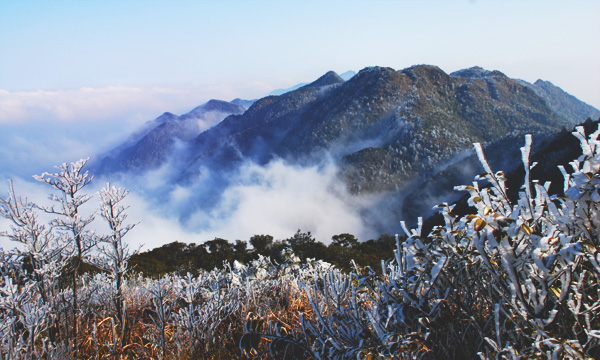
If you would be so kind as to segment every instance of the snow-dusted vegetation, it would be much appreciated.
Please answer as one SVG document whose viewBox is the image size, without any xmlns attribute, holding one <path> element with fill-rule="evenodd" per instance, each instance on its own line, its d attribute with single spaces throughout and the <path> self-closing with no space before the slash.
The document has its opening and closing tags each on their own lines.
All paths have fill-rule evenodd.
<svg viewBox="0 0 600 360">
<path fill-rule="evenodd" d="M 530 179 L 530 136 L 522 149 L 526 177 L 518 200 L 514 203 L 507 195 L 504 173 L 491 170 L 479 145 L 474 146 L 485 170 L 472 185 L 456 188 L 468 192 L 473 214 L 458 216 L 450 204 L 438 205 L 446 223 L 427 234 L 405 228 L 406 238 L 398 236 L 395 258 L 382 262 L 380 272 L 358 267 L 348 274 L 322 261 L 301 262 L 289 252 L 280 265 L 263 256 L 246 264 L 232 263 L 220 270 L 202 271 L 196 276 L 167 275 L 155 280 L 128 272 L 129 251 L 124 238 L 133 225 L 126 224 L 126 209 L 120 204 L 127 192 L 108 185 L 99 195 L 100 209 L 96 214 L 109 225 L 110 233 L 102 236 L 86 229 L 94 215 L 80 213 L 81 205 L 91 198 L 80 192 L 92 178 L 82 170 L 86 160 L 59 167 L 57 173 L 36 177 L 56 189 L 53 207 L 39 207 L 18 196 L 10 184 L 8 196 L 0 200 L 0 215 L 14 223 L 10 229 L 2 229 L 2 235 L 22 244 L 19 250 L 0 251 L 0 345 L 3 359 L 68 358 L 130 358 L 171 359 L 256 357 L 282 359 L 375 359 L 452 358 L 456 359 L 592 358 L 600 354 L 600 140 L 600 129 L 587 138 L 580 127 L 573 133 L 581 141 L 582 155 L 571 163 L 572 169 L 563 169 L 565 196 L 549 196 L 549 185 Z M 81 275 L 83 264 L 94 264 L 103 271 Z M 39 211 L 53 214 L 56 218 L 47 224 L 40 222 Z"/>
</svg>

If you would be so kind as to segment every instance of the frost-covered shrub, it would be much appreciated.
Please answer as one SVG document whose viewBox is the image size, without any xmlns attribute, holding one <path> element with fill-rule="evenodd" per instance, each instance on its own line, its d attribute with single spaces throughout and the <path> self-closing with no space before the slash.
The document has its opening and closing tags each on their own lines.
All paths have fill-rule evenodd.
<svg viewBox="0 0 600 360">
<path fill-rule="evenodd" d="M 170 332 L 173 330 L 170 327 L 174 301 L 176 297 L 175 288 L 179 283 L 168 275 L 151 283 L 147 289 L 150 295 L 154 314 L 150 316 L 152 323 L 148 328 L 146 335 L 157 350 L 163 360 L 170 354 L 168 340 L 171 336 Z"/>
<path fill-rule="evenodd" d="M 16 283 L 12 277 L 5 275 L 0 284 L 0 346 L 6 359 L 36 359 L 41 358 L 46 354 L 48 343 L 48 338 L 39 339 L 41 334 L 51 325 L 52 317 L 50 305 L 36 295 L 36 286 L 35 282 Z"/>
<path fill-rule="evenodd" d="M 0 235 L 21 244 L 21 248 L 16 248 L 11 251 L 0 250 L 0 318 L 0 341 L 2 348 L 1 353 L 12 359 L 25 358 L 40 358 L 47 355 L 55 336 L 42 336 L 60 320 L 60 311 L 65 308 L 57 298 L 63 294 L 57 281 L 60 269 L 66 264 L 58 237 L 53 234 L 52 227 L 39 223 L 36 206 L 25 198 L 16 195 L 12 182 L 9 181 L 9 192 L 7 198 L 0 198 L 0 215 L 11 222 L 10 231 L 0 231 Z"/>
<path fill-rule="evenodd" d="M 212 348 L 223 342 L 222 335 L 231 331 L 231 324 L 227 324 L 226 329 L 220 329 L 226 320 L 230 320 L 230 316 L 238 311 L 244 299 L 243 289 L 238 282 L 231 281 L 235 278 L 224 271 L 213 270 L 215 271 L 201 273 L 198 277 L 194 278 L 189 274 L 179 280 L 179 290 L 178 299 L 182 305 L 173 316 L 174 326 L 177 330 L 175 335 L 178 353 L 194 354 L 200 352 L 207 352 Z"/>
<path fill-rule="evenodd" d="M 90 200 L 91 196 L 83 192 L 93 179 L 89 172 L 82 170 L 90 158 L 86 158 L 69 164 L 64 163 L 56 167 L 57 171 L 53 173 L 45 172 L 40 175 L 33 176 L 35 179 L 53 188 L 55 192 L 50 194 L 49 198 L 53 204 L 45 207 L 35 206 L 54 216 L 50 224 L 53 230 L 53 234 L 58 237 L 63 258 L 68 260 L 68 267 L 62 267 L 61 271 L 68 272 L 71 278 L 69 289 L 71 293 L 70 302 L 67 307 L 71 309 L 71 314 L 64 319 L 70 323 L 63 327 L 68 333 L 71 340 L 75 341 L 75 348 L 79 349 L 79 313 L 80 309 L 79 294 L 79 271 L 82 265 L 87 259 L 96 242 L 95 233 L 87 228 L 94 219 L 94 214 L 83 214 L 82 206 Z M 61 301 L 65 306 L 67 298 L 62 298 Z"/>
<path fill-rule="evenodd" d="M 429 244 L 421 244 L 421 239 L 414 235 L 407 243 L 411 252 L 421 251 L 426 255 L 416 258 L 427 263 L 418 269 L 418 276 L 426 279 L 439 292 L 429 302 L 443 301 L 451 307 L 451 316 L 478 330 L 467 338 L 476 339 L 479 332 L 485 341 L 481 356 L 488 358 L 515 357 L 527 355 L 584 357 L 584 349 L 590 349 L 599 343 L 593 331 L 599 328 L 599 304 L 598 232 L 600 219 L 598 190 L 600 186 L 598 169 L 600 162 L 599 130 L 586 139 L 581 127 L 574 134 L 581 142 L 584 155 L 572 162 L 573 174 L 565 176 L 566 198 L 548 197 L 549 184 L 540 184 L 530 179 L 530 171 L 536 164 L 529 164 L 531 137 L 526 137 L 526 143 L 522 150 L 526 178 L 517 203 L 513 204 L 506 194 L 505 180 L 502 172 L 493 173 L 486 161 L 480 146 L 476 144 L 476 150 L 486 172 L 479 176 L 490 183 L 490 187 L 480 188 L 476 182 L 471 186 L 458 188 L 470 192 L 469 204 L 476 209 L 476 213 L 465 217 L 458 217 L 452 214 L 452 206 L 441 205 L 446 225 L 435 229 L 426 240 Z M 426 316 L 426 321 L 438 320 L 442 314 L 427 314 L 428 307 L 418 307 Z M 476 342 L 466 349 L 475 351 L 480 347 Z M 461 325 L 463 337 L 468 329 Z M 453 335 L 449 340 L 460 340 Z M 464 347 L 464 341 L 456 343 Z"/>
<path fill-rule="evenodd" d="M 8 251 L 0 249 L 4 261 L 2 267 L 5 288 L 0 299 L 5 306 L 1 308 L 0 316 L 15 324 L 10 332 L 2 334 L 2 338 L 11 337 L 28 340 L 28 348 L 12 347 L 6 353 L 9 358 L 35 358 L 43 356 L 59 357 L 68 352 L 70 356 L 78 357 L 80 350 L 88 346 L 87 327 L 93 327 L 95 335 L 95 320 L 104 321 L 108 315 L 120 320 L 123 315 L 123 307 L 120 298 L 120 285 L 127 268 L 128 251 L 121 239 L 132 226 L 123 224 L 125 207 L 118 205 L 127 193 L 120 189 L 107 187 L 100 193 L 101 217 L 109 223 L 110 235 L 100 236 L 86 228 L 94 219 L 94 213 L 85 214 L 81 207 L 92 198 L 82 191 L 94 178 L 82 170 L 88 159 L 83 159 L 73 163 L 59 165 L 56 173 L 44 173 L 34 178 L 52 187 L 57 192 L 49 195 L 53 205 L 41 207 L 17 195 L 11 181 L 7 198 L 0 197 L 0 215 L 12 223 L 9 230 L 0 230 L 0 235 L 21 244 L 19 248 Z M 92 276 L 79 277 L 79 270 L 84 262 L 95 263 L 107 272 Z M 108 250 L 101 246 L 100 251 L 105 257 L 98 257 L 94 250 L 99 240 L 112 245 Z M 49 214 L 54 218 L 48 223 L 43 225 L 39 220 L 39 210 Z M 109 279 L 116 279 L 116 290 L 111 292 Z M 18 305 L 7 306 L 10 301 L 14 301 L 20 297 Z M 121 321 L 121 336 L 125 324 Z M 87 328 L 80 333 L 80 325 Z M 22 312 L 17 317 L 15 311 Z M 12 291 L 15 285 L 17 293 Z"/>
<path fill-rule="evenodd" d="M 565 179 L 565 197 L 548 196 L 548 185 L 530 179 L 530 170 L 537 164 L 530 164 L 531 137 L 527 136 L 522 152 L 525 171 L 525 180 L 517 202 L 512 202 L 507 195 L 505 174 L 491 170 L 478 143 L 474 146 L 485 170 L 472 185 L 457 188 L 470 193 L 469 203 L 476 213 L 458 217 L 449 204 L 438 205 L 446 224 L 436 227 L 428 236 L 422 236 L 420 228 L 411 231 L 403 225 L 408 237 L 403 243 L 398 239 L 394 259 L 384 264 L 382 277 L 372 273 L 344 275 L 334 269 L 322 273 L 312 281 L 301 282 L 311 306 L 310 313 L 302 315 L 299 326 L 293 327 L 271 320 L 267 333 L 262 333 L 262 318 L 249 318 L 240 347 L 248 353 L 257 348 L 261 337 L 269 339 L 273 357 L 309 357 L 325 359 L 368 358 L 472 358 L 478 355 L 482 358 L 585 358 L 600 345 L 600 257 L 599 248 L 600 198 L 600 129 L 586 138 L 582 127 L 573 133 L 581 142 L 583 155 L 571 163 L 572 173 L 562 169 Z M 485 180 L 488 184 L 482 188 L 477 180 Z"/>
<path fill-rule="evenodd" d="M 585 351 L 599 344 L 594 331 L 600 327 L 599 304 L 598 232 L 600 219 L 598 198 L 600 153 L 596 132 L 586 139 L 580 127 L 574 134 L 582 143 L 583 155 L 572 163 L 574 173 L 566 177 L 566 198 L 550 197 L 547 193 L 550 184 L 540 184 L 530 179 L 529 173 L 534 164 L 528 163 L 532 137 L 526 137 L 526 143 L 522 150 L 526 176 L 519 200 L 513 204 L 507 196 L 503 172 L 494 173 L 487 163 L 480 146 L 476 144 L 475 149 L 486 171 L 477 178 L 487 180 L 489 187 L 480 188 L 479 183 L 457 189 L 470 192 L 469 204 L 475 208 L 476 214 L 460 217 L 452 213 L 453 207 L 446 204 L 439 205 L 446 224 L 436 228 L 426 237 L 422 237 L 419 230 L 407 232 L 409 239 L 399 245 L 395 260 L 387 265 L 384 282 L 381 286 L 382 300 L 395 308 L 380 317 L 380 325 L 385 322 L 388 335 L 385 339 L 391 355 L 405 344 L 422 344 L 423 355 L 430 353 L 435 357 L 467 358 L 479 353 L 482 358 L 517 358 L 524 355 L 585 357 Z"/>
</svg>

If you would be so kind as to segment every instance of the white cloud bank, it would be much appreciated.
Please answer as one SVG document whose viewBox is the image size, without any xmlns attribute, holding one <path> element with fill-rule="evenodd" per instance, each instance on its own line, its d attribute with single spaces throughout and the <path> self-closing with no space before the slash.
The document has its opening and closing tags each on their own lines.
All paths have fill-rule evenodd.
<svg viewBox="0 0 600 360">
<path fill-rule="evenodd" d="M 279 86 L 288 86 L 292 80 L 288 79 L 273 79 L 272 84 L 258 81 L 242 83 L 226 82 L 170 84 L 158 86 L 142 86 L 138 87 L 118 86 L 111 86 L 95 88 L 85 87 L 68 90 L 9 91 L 0 89 L 0 124 L 19 124 L 35 122 L 60 122 L 75 123 L 95 121 L 103 122 L 113 120 L 118 120 L 137 127 L 142 122 L 150 120 L 167 111 L 181 114 L 211 99 L 217 99 L 229 101 L 235 98 L 252 99 L 261 97 Z"/>
<path fill-rule="evenodd" d="M 167 206 L 158 206 L 155 199 L 131 191 L 124 203 L 129 206 L 127 223 L 141 222 L 127 235 L 126 240 L 130 247 L 148 250 L 176 241 L 198 244 L 219 237 L 233 242 L 237 239 L 247 241 L 255 234 L 269 234 L 278 239 L 290 238 L 298 229 L 311 232 L 318 241 L 328 244 L 332 236 L 341 233 L 352 233 L 363 241 L 381 235 L 370 229 L 360 212 L 379 198 L 375 197 L 359 197 L 349 194 L 345 186 L 336 175 L 337 169 L 330 161 L 323 165 L 303 168 L 288 164 L 281 160 L 276 160 L 263 167 L 250 163 L 243 166 L 238 176 L 225 191 L 219 203 L 213 208 L 200 208 L 183 223 L 179 221 L 176 214 L 193 202 L 194 189 L 179 187 L 172 191 Z M 36 182 L 16 179 L 15 187 L 18 193 L 37 203 L 48 204 L 47 196 L 52 189 Z M 106 183 L 101 179 L 95 179 L 85 192 L 94 196 L 83 210 L 89 214 L 98 206 L 96 192 Z M 91 228 L 100 232 L 107 231 L 98 216 Z M 11 248 L 15 246 L 5 239 L 0 239 L 0 247 Z M 9 223 L 0 218 L 0 230 L 8 230 Z M 3 185 L 0 189 L 0 196 L 5 197 L 8 187 Z"/>
<path fill-rule="evenodd" d="M 276 160 L 263 167 L 249 162 L 243 166 L 234 184 L 226 189 L 219 204 L 214 209 L 201 210 L 192 215 L 186 223 L 189 228 L 195 228 L 199 223 L 207 227 L 200 233 L 203 238 L 210 239 L 218 236 L 232 241 L 236 239 L 247 240 L 254 234 L 271 234 L 277 239 L 290 238 L 298 229 L 311 232 L 319 242 L 329 243 L 333 235 L 344 233 L 351 233 L 364 240 L 377 235 L 364 223 L 361 210 L 373 202 L 375 198 L 363 196 L 361 197 L 350 195 L 344 183 L 336 176 L 337 170 L 331 161 L 321 166 L 301 167 L 290 165 L 281 160 Z"/>
</svg>

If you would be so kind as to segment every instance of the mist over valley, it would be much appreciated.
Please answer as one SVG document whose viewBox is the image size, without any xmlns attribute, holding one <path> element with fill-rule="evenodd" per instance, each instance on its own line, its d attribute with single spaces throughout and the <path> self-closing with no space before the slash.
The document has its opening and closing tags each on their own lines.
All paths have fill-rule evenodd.
<svg viewBox="0 0 600 360">
<path fill-rule="evenodd" d="M 313 82 L 254 100 L 211 100 L 182 115 L 167 112 L 132 132 L 125 141 L 93 158 L 89 168 L 100 183 L 109 180 L 129 188 L 144 204 L 152 219 L 162 218 L 172 226 L 181 227 L 180 235 L 151 242 L 157 244 L 178 240 L 200 242 L 216 238 L 248 240 L 253 234 L 270 234 L 280 239 L 289 237 L 298 229 L 312 232 L 319 241 L 329 243 L 333 235 L 350 232 L 362 240 L 400 232 L 400 219 L 414 225 L 418 216 L 428 217 L 433 214 L 432 207 L 440 202 L 456 200 L 461 194 L 452 190 L 455 185 L 470 183 L 482 170 L 472 151 L 472 143 L 479 142 L 495 150 L 488 155 L 492 164 L 505 171 L 515 170 L 524 133 L 533 133 L 541 140 L 586 120 L 600 118 L 600 112 L 546 81 L 532 83 L 510 78 L 500 72 L 475 67 L 448 74 L 435 66 L 420 65 L 400 70 L 381 67 L 369 67 L 343 78 L 334 72 L 328 72 Z"/>
</svg>

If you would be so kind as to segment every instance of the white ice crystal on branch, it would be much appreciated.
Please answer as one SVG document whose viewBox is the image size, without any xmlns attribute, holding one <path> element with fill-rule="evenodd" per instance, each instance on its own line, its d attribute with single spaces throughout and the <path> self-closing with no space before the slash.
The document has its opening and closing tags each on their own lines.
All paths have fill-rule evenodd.
<svg viewBox="0 0 600 360">
<path fill-rule="evenodd" d="M 73 295 L 72 300 L 71 330 L 73 338 L 78 339 L 79 324 L 77 319 L 79 311 L 78 290 L 78 276 L 79 270 L 89 253 L 96 243 L 95 233 L 86 229 L 94 219 L 94 215 L 84 215 L 80 209 L 92 197 L 82 192 L 85 187 L 90 184 L 94 177 L 87 172 L 82 170 L 89 160 L 89 157 L 69 164 L 65 163 L 56 167 L 58 171 L 53 173 L 47 172 L 34 176 L 35 179 L 50 186 L 59 192 L 48 197 L 56 204 L 40 208 L 46 212 L 56 216 L 51 223 L 57 230 L 66 251 L 65 257 L 73 259 L 70 273 L 72 278 L 71 289 Z"/>
<path fill-rule="evenodd" d="M 129 259 L 138 251 L 130 251 L 128 244 L 123 239 L 126 234 L 138 224 L 126 224 L 127 214 L 126 212 L 127 208 L 122 203 L 130 191 L 112 186 L 108 182 L 105 187 L 98 193 L 100 205 L 99 214 L 102 219 L 107 223 L 110 233 L 104 236 L 99 237 L 99 255 L 91 259 L 92 263 L 101 269 L 107 272 L 114 281 L 114 293 L 112 301 L 115 305 L 116 316 L 123 328 L 124 326 L 124 317 L 123 315 L 124 303 L 122 288 L 128 268 Z"/>
</svg>

